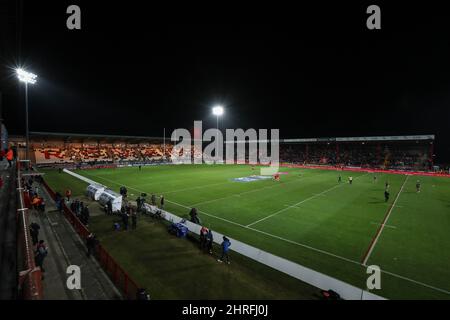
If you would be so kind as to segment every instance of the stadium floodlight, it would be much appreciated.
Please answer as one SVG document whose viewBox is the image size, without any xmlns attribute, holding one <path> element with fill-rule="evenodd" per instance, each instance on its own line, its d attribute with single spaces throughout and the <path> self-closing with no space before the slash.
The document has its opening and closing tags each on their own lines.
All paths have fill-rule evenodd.
<svg viewBox="0 0 450 320">
<path fill-rule="evenodd" d="M 26 159 L 30 161 L 29 152 L 29 139 L 28 108 L 28 84 L 35 84 L 37 80 L 37 75 L 34 74 L 26 71 L 21 68 L 17 68 L 16 71 L 19 81 L 24 82 L 25 84 L 25 92 L 26 122 Z"/>
<path fill-rule="evenodd" d="M 20 68 L 19 68 L 17 69 L 16 70 L 17 75 L 19 79 L 19 80 L 26 83 L 35 84 L 36 82 L 37 75 L 34 74 L 26 71 Z"/>
<path fill-rule="evenodd" d="M 217 126 L 217 131 L 216 144 L 217 150 L 216 148 L 216 153 L 217 155 L 219 145 L 218 141 L 219 125 L 219 117 L 223 115 L 224 111 L 224 109 L 222 106 L 218 105 L 212 108 L 212 114 L 216 116 Z"/>
<path fill-rule="evenodd" d="M 212 111 L 214 115 L 219 116 L 223 115 L 224 111 L 223 107 L 221 106 L 216 106 L 214 107 L 213 107 Z"/>
</svg>

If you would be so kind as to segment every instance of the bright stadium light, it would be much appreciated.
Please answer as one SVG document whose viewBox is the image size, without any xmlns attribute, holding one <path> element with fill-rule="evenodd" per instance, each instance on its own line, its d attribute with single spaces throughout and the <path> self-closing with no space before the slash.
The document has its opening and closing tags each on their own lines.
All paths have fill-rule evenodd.
<svg viewBox="0 0 450 320">
<path fill-rule="evenodd" d="M 36 82 L 37 75 L 34 74 L 26 71 L 20 68 L 16 69 L 16 71 L 17 75 L 19 79 L 19 80 L 26 83 L 35 84 Z"/>
<path fill-rule="evenodd" d="M 216 106 L 214 107 L 213 107 L 212 111 L 214 115 L 219 116 L 223 115 L 224 111 L 223 107 L 221 106 Z"/>
<path fill-rule="evenodd" d="M 26 159 L 30 161 L 29 152 L 29 126 L 28 121 L 29 123 L 28 116 L 28 84 L 35 84 L 37 80 L 37 75 L 34 74 L 26 71 L 21 68 L 17 68 L 16 71 L 19 81 L 24 82 L 25 84 L 25 93 L 26 121 Z"/>
<path fill-rule="evenodd" d="M 216 116 L 217 126 L 216 146 L 216 153 L 217 155 L 219 145 L 218 141 L 219 125 L 219 117 L 223 115 L 224 111 L 224 109 L 222 106 L 218 105 L 217 105 L 216 106 L 212 108 L 212 114 Z"/>
</svg>

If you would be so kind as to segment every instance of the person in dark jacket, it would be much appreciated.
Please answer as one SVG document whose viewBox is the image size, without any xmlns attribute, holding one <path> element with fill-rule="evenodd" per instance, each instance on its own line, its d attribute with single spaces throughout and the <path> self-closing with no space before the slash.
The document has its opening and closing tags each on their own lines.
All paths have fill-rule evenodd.
<svg viewBox="0 0 450 320">
<path fill-rule="evenodd" d="M 88 258 L 91 254 L 95 253 L 96 241 L 97 243 L 96 236 L 92 233 L 87 237 L 86 242 L 87 250 L 87 254 Z"/>
<path fill-rule="evenodd" d="M 213 235 L 211 230 L 209 230 L 206 236 L 206 248 L 209 254 L 212 254 L 213 240 Z"/>
<path fill-rule="evenodd" d="M 36 252 L 35 255 L 35 262 L 36 266 L 40 267 L 41 271 L 44 272 L 45 272 L 44 268 L 43 267 L 44 260 L 47 255 L 48 251 L 43 240 L 40 240 L 37 246 Z"/>
<path fill-rule="evenodd" d="M 83 223 L 86 225 L 90 224 L 89 223 L 90 216 L 90 212 L 88 206 L 85 206 L 83 212 L 82 211 Z"/>
<path fill-rule="evenodd" d="M 164 209 L 165 200 L 163 195 L 161 195 L 160 200 L 160 209 Z"/>
<path fill-rule="evenodd" d="M 112 215 L 113 211 L 112 213 L 112 201 L 110 200 L 109 199 L 107 203 L 108 211 L 108 215 Z"/>
<path fill-rule="evenodd" d="M 140 195 L 136 200 L 137 208 L 137 212 L 141 212 L 142 207 L 142 203 Z"/>
<path fill-rule="evenodd" d="M 62 195 L 58 192 L 56 192 L 55 197 L 55 202 L 57 210 L 61 213 L 63 209 L 63 199 Z"/>
<path fill-rule="evenodd" d="M 230 248 L 231 244 L 230 240 L 225 236 L 223 236 L 223 241 L 221 245 L 222 249 L 222 253 L 221 258 L 217 260 L 218 262 L 222 263 L 224 260 L 225 257 L 226 259 L 227 264 L 230 264 L 228 253 Z"/>
<path fill-rule="evenodd" d="M 33 245 L 36 245 L 38 242 L 39 233 L 40 225 L 36 223 L 34 222 L 30 224 L 30 234 L 32 238 Z"/>
<path fill-rule="evenodd" d="M 203 250 L 206 248 L 207 242 L 206 235 L 207 237 L 208 230 L 207 228 L 203 226 L 200 231 L 200 238 L 199 236 L 200 242 L 200 249 Z"/>
</svg>

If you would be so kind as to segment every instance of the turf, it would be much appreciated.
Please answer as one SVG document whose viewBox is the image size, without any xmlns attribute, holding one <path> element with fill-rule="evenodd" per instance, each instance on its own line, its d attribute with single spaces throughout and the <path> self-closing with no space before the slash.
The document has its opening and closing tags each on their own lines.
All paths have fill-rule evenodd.
<svg viewBox="0 0 450 320">
<path fill-rule="evenodd" d="M 365 287 L 367 276 L 366 269 L 361 263 L 381 223 L 404 183 L 404 187 L 368 260 L 368 265 L 378 265 L 382 270 L 382 289 L 373 292 L 388 298 L 407 299 L 450 299 L 450 293 L 450 219 L 450 178 L 421 177 L 422 191 L 416 194 L 415 185 L 417 178 L 400 175 L 376 174 L 378 180 L 374 181 L 372 173 L 289 168 L 283 168 L 288 174 L 282 175 L 280 182 L 265 180 L 244 183 L 232 181 L 237 177 L 246 177 L 256 173 L 247 165 L 182 165 L 178 166 L 156 166 L 144 167 L 141 172 L 135 167 L 78 171 L 82 175 L 106 185 L 117 191 L 121 185 L 126 185 L 132 198 L 142 192 L 166 195 L 166 210 L 187 218 L 189 208 L 195 206 L 199 210 L 203 224 L 239 240 L 360 287 Z M 64 190 L 69 184 L 75 194 L 84 192 L 85 185 L 64 174 L 48 171 L 47 180 L 57 189 Z M 386 204 L 383 196 L 385 180 L 390 184 L 390 200 Z M 355 179 L 352 185 L 347 183 L 349 175 Z M 342 183 L 338 183 L 338 174 L 342 175 Z M 140 263 L 138 258 L 133 263 Z"/>
</svg>

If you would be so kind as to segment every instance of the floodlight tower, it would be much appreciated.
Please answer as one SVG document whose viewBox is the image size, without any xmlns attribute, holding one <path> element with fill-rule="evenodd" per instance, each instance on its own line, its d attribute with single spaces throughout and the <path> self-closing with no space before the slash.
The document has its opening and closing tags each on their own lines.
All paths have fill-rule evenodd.
<svg viewBox="0 0 450 320">
<path fill-rule="evenodd" d="M 218 142 L 219 124 L 219 117 L 223 115 L 224 111 L 224 109 L 222 106 L 218 105 L 212 108 L 212 114 L 216 116 L 217 126 L 216 147 L 216 155 L 218 152 L 218 148 L 219 146 Z"/>
<path fill-rule="evenodd" d="M 24 82 L 25 84 L 25 96 L 26 118 L 26 157 L 30 162 L 29 151 L 29 134 L 28 115 L 28 84 L 35 84 L 37 80 L 37 75 L 34 74 L 23 70 L 24 69 L 18 68 L 16 71 L 19 81 Z"/>
</svg>

